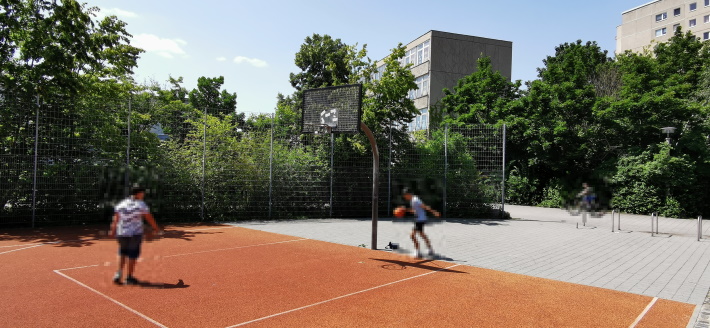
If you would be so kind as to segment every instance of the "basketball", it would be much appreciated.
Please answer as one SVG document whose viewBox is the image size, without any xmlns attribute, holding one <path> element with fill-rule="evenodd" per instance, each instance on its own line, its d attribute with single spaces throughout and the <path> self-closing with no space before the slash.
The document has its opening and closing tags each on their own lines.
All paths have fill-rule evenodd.
<svg viewBox="0 0 710 328">
<path fill-rule="evenodd" d="M 403 207 L 397 207 L 394 211 L 394 216 L 398 218 L 400 218 L 404 217 L 406 213 L 406 209 Z"/>
</svg>

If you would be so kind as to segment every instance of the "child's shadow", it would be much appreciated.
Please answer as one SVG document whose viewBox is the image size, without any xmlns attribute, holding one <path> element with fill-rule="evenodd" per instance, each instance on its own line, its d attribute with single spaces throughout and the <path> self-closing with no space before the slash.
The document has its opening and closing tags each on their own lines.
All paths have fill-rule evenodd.
<svg viewBox="0 0 710 328">
<path fill-rule="evenodd" d="M 182 279 L 179 279 L 178 283 L 174 284 L 162 283 L 153 283 L 146 281 L 142 281 L 137 285 L 144 288 L 168 289 L 179 288 L 186 288 L 190 286 L 185 284 Z"/>
</svg>

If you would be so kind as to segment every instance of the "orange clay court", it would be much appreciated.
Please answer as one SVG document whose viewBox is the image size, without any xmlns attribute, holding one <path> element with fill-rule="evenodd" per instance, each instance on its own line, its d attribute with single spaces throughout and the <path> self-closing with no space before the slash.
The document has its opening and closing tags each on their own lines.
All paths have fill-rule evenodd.
<svg viewBox="0 0 710 328">
<path fill-rule="evenodd" d="M 144 244 L 135 276 L 144 283 L 140 286 L 117 286 L 110 281 L 116 269 L 116 241 L 100 236 L 105 227 L 13 231 L 0 233 L 0 283 L 0 316 L 3 327 L 457 327 L 686 327 L 695 305 L 598 288 L 496 271 L 441 261 L 417 259 L 399 254 L 229 226 L 212 225 L 168 226 L 162 238 Z"/>
</svg>

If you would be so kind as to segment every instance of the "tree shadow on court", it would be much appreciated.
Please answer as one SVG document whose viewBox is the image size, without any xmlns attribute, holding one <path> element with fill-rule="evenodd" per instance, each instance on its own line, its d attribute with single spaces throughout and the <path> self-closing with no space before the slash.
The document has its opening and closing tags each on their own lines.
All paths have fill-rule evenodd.
<svg viewBox="0 0 710 328">
<path fill-rule="evenodd" d="M 163 283 L 156 283 L 145 281 L 139 281 L 141 282 L 137 285 L 142 288 L 161 289 L 166 289 L 187 288 L 191 286 L 186 284 L 185 284 L 182 279 L 178 279 L 180 280 L 175 284 Z"/>
<path fill-rule="evenodd" d="M 433 271 L 437 271 L 455 273 L 465 273 L 467 272 L 450 269 L 443 268 L 439 266 L 428 264 L 436 260 L 432 259 L 417 259 L 416 261 L 412 262 L 400 260 L 389 259 L 369 258 L 372 260 L 389 263 L 381 266 L 382 268 L 390 270 L 402 270 L 406 269 L 410 267 Z"/>
<path fill-rule="evenodd" d="M 109 223 L 99 225 L 65 226 L 56 227 L 28 228 L 13 228 L 0 232 L 0 241 L 11 241 L 19 243 L 38 244 L 46 244 L 58 247 L 82 247 L 91 246 L 100 241 L 105 240 L 115 240 L 115 238 L 108 237 Z M 191 241 L 198 235 L 224 233 L 219 231 L 201 230 L 189 230 L 192 229 L 205 229 L 221 227 L 229 227 L 221 224 L 203 223 L 195 223 L 193 224 L 186 224 L 166 225 L 165 232 L 162 236 L 154 236 L 150 233 L 150 229 L 146 229 L 145 240 L 149 242 L 164 239 L 179 239 L 187 241 Z"/>
</svg>

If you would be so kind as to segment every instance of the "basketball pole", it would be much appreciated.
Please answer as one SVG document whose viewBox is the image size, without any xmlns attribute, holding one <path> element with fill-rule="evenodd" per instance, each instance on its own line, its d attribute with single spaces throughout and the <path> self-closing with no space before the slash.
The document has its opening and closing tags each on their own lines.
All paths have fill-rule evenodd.
<svg viewBox="0 0 710 328">
<path fill-rule="evenodd" d="M 360 126 L 361 130 L 365 133 L 369 140 L 372 148 L 373 156 L 373 180 L 372 203 L 372 231 L 371 250 L 377 250 L 377 236 L 378 214 L 378 199 L 379 157 L 378 149 L 375 138 L 372 132 L 369 128 L 365 123 L 361 121 Z"/>
</svg>

